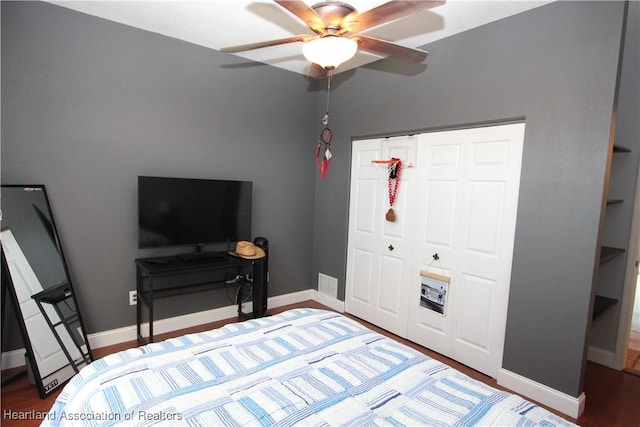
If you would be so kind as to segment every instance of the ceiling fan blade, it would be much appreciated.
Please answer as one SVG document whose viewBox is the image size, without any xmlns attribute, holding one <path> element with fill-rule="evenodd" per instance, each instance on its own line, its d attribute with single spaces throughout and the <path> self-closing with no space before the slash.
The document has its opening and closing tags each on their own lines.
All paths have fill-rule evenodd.
<svg viewBox="0 0 640 427">
<path fill-rule="evenodd" d="M 315 63 L 311 63 L 311 66 L 307 74 L 307 78 L 319 80 L 326 78 L 328 76 L 329 70 L 327 70 Z"/>
<path fill-rule="evenodd" d="M 351 38 L 357 40 L 359 49 L 368 51 L 388 57 L 392 57 L 410 63 L 421 63 L 426 59 L 428 52 L 415 48 L 411 48 L 369 36 L 359 34 Z"/>
<path fill-rule="evenodd" d="M 310 29 L 319 34 L 323 34 L 325 26 L 321 17 L 310 7 L 302 0 L 274 0 L 277 4 L 286 9 L 304 22 Z"/>
<path fill-rule="evenodd" d="M 351 14 L 344 18 L 344 26 L 349 28 L 351 32 L 359 32 L 415 13 L 442 5 L 447 2 L 444 0 L 399 0 L 395 1 L 389 1 L 367 11 L 357 14 Z"/>
<path fill-rule="evenodd" d="M 234 53 L 257 49 L 267 47 L 297 42 L 305 42 L 310 40 L 314 37 L 310 35 L 297 35 L 291 37 L 280 39 L 261 42 L 252 43 L 248 44 L 224 48 L 220 49 L 221 52 L 230 53 Z"/>
</svg>

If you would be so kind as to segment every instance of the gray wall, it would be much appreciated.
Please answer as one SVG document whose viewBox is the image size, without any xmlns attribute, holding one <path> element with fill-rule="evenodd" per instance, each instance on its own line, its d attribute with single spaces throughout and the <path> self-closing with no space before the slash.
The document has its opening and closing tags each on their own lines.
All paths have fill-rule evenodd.
<svg viewBox="0 0 640 427">
<path fill-rule="evenodd" d="M 314 169 L 312 155 L 327 94 L 308 92 L 308 83 L 298 75 L 264 66 L 245 67 L 234 57 L 44 4 L 2 2 L 2 182 L 38 182 L 46 184 L 90 333 L 134 323 L 134 311 L 127 306 L 126 292 L 134 286 L 133 258 L 151 253 L 136 249 L 135 177 L 139 174 L 242 179 L 255 180 L 254 234 L 268 236 L 272 246 L 270 296 L 312 287 L 318 271 L 339 278 L 339 295 L 344 295 L 350 144 L 351 137 L 525 117 L 527 121 L 504 363 L 505 368 L 574 396 L 579 394 L 605 168 L 623 10 L 619 2 L 559 2 L 425 46 L 431 53 L 423 73 L 388 60 L 335 77 L 330 106 L 334 156 L 325 182 Z M 163 307 L 163 315 L 194 310 L 206 304 L 196 300 Z"/>
<path fill-rule="evenodd" d="M 128 291 L 135 289 L 134 258 L 174 252 L 178 249 L 155 251 L 137 249 L 137 175 L 248 180 L 254 181 L 253 234 L 270 239 L 270 297 L 310 288 L 313 215 L 316 96 L 303 76 L 267 66 L 245 63 L 240 58 L 75 12 L 43 2 L 2 2 L 2 150 L 1 179 L 3 184 L 45 184 L 89 334 L 135 324 L 135 308 L 128 304 Z M 231 304 L 225 291 L 160 300 L 157 319 Z"/>
<path fill-rule="evenodd" d="M 394 62 L 373 69 L 361 68 L 351 75 L 336 78 L 339 87 L 331 95 L 334 142 L 334 154 L 327 182 L 317 180 L 314 252 L 314 273 L 322 272 L 339 278 L 339 294 L 344 295 L 350 144 L 351 137 L 522 117 L 526 117 L 526 130 L 503 367 L 576 397 L 580 392 L 596 249 L 624 6 L 617 2 L 558 2 L 424 46 L 430 52 L 426 72 L 409 78 L 393 71 L 404 71 Z"/>
</svg>

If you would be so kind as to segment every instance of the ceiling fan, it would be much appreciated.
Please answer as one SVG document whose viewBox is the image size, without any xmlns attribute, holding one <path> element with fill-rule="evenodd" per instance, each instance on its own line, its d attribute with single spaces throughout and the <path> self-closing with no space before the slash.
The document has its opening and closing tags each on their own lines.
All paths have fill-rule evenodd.
<svg viewBox="0 0 640 427">
<path fill-rule="evenodd" d="M 426 59 L 428 52 L 419 49 L 407 47 L 360 33 L 364 30 L 444 4 L 446 0 L 401 0 L 389 1 L 360 14 L 353 6 L 340 1 L 327 0 L 309 7 L 303 0 L 273 0 L 278 4 L 302 20 L 315 35 L 307 34 L 297 35 L 285 38 L 230 47 L 221 49 L 222 52 L 233 53 L 297 42 L 304 42 L 303 54 L 312 64 L 309 76 L 313 78 L 323 78 L 340 64 L 353 57 L 358 49 L 412 63 L 420 63 Z"/>
</svg>

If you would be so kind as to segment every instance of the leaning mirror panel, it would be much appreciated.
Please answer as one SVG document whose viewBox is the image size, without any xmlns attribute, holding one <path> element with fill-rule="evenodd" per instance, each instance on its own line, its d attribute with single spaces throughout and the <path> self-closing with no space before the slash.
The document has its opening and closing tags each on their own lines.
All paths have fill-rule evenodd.
<svg viewBox="0 0 640 427">
<path fill-rule="evenodd" d="M 44 186 L 3 186 L 0 193 L 1 209 L 0 227 L 2 254 L 3 284 L 9 288 L 21 328 L 31 369 L 41 397 L 44 397 L 63 384 L 84 366 L 92 361 L 92 357 L 69 275 Z"/>
</svg>

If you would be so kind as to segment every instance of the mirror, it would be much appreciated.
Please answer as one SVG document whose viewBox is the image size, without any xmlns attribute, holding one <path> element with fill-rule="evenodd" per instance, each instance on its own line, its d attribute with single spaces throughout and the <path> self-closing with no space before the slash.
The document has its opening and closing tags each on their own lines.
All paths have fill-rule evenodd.
<svg viewBox="0 0 640 427">
<path fill-rule="evenodd" d="M 8 286 L 22 333 L 32 374 L 42 399 L 64 384 L 84 366 L 93 360 L 74 293 L 44 186 L 40 185 L 26 186 L 1 185 L 0 238 L 2 250 L 2 274 L 3 286 Z"/>
</svg>

